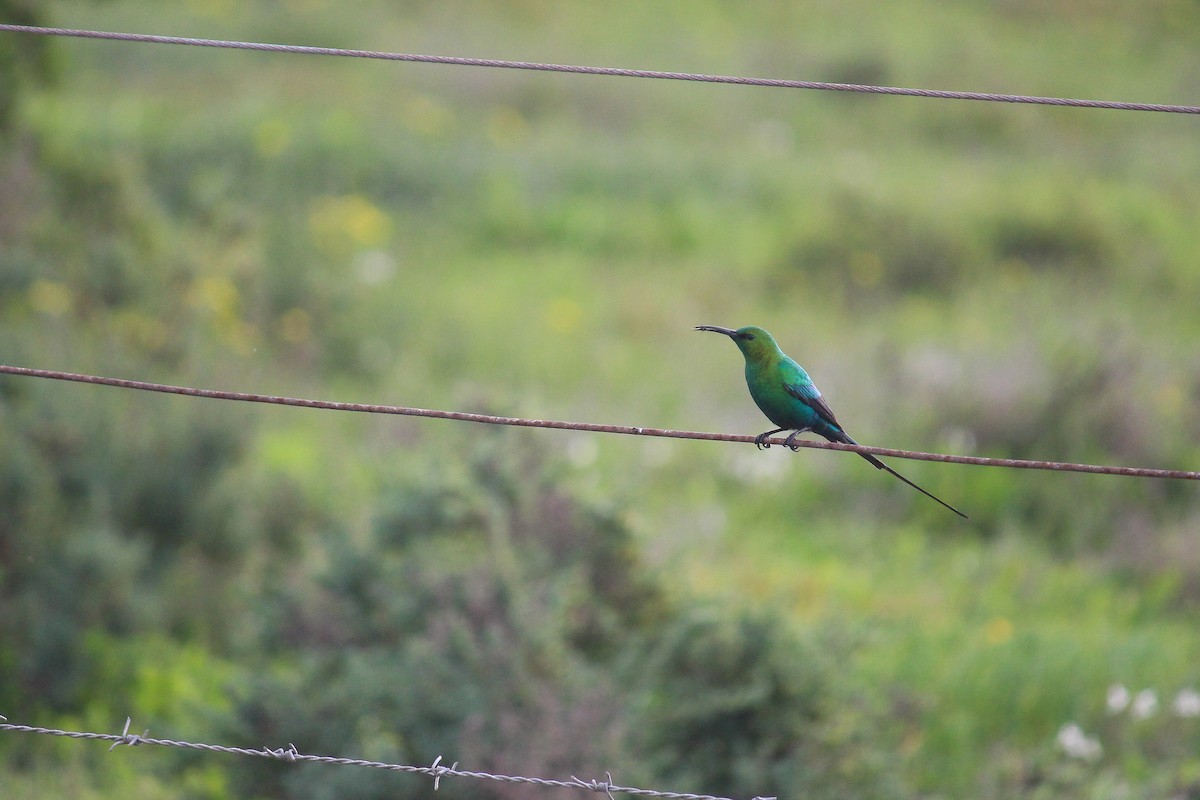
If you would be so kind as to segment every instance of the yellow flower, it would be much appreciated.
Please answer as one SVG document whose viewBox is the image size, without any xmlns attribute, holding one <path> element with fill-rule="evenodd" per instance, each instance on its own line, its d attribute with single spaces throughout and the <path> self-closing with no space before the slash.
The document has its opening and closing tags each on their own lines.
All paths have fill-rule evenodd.
<svg viewBox="0 0 1200 800">
<path fill-rule="evenodd" d="M 490 140 L 497 146 L 503 148 L 511 148 L 521 144 L 529 135 L 529 125 L 525 118 L 516 109 L 509 106 L 500 106 L 492 111 L 487 120 L 487 133 Z"/>
<path fill-rule="evenodd" d="M 32 284 L 28 291 L 30 305 L 35 311 L 53 316 L 60 316 L 68 312 L 72 305 L 72 297 L 70 289 L 62 283 L 54 281 L 39 279 Z"/>
<path fill-rule="evenodd" d="M 1012 638 L 1014 631 L 1014 627 L 1011 621 L 1005 617 L 995 617 L 987 622 L 985 629 L 985 639 L 988 644 L 995 645 L 1006 643 Z"/>
<path fill-rule="evenodd" d="M 306 310 L 299 308 L 292 308 L 280 317 L 279 326 L 281 335 L 284 340 L 294 344 L 299 344 L 309 340 L 311 333 L 311 316 Z"/>
<path fill-rule="evenodd" d="M 546 324 L 554 333 L 561 334 L 571 333 L 579 328 L 583 318 L 583 311 L 579 304 L 570 298 L 562 297 L 555 299 L 548 304 L 544 313 Z"/>
<path fill-rule="evenodd" d="M 339 196 L 326 196 L 316 200 L 309 215 L 309 224 L 312 235 L 317 244 L 327 251 L 340 252 L 348 245 L 353 249 L 366 249 L 381 247 L 391 235 L 391 221 L 384 212 L 360 194 Z"/>
<path fill-rule="evenodd" d="M 291 128 L 283 121 L 276 118 L 263 120 L 255 128 L 254 135 L 256 147 L 259 154 L 267 158 L 279 156 L 288 148 L 291 142 Z"/>
</svg>

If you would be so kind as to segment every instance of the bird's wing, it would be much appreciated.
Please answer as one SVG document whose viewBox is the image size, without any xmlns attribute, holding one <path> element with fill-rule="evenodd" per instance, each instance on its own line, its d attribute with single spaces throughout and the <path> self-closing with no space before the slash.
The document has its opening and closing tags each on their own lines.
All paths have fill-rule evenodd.
<svg viewBox="0 0 1200 800">
<path fill-rule="evenodd" d="M 815 411 L 823 420 L 841 430 L 841 426 L 838 422 L 832 410 L 822 396 L 820 392 L 811 381 L 789 381 L 785 380 L 784 387 L 788 394 L 804 403 Z"/>
</svg>

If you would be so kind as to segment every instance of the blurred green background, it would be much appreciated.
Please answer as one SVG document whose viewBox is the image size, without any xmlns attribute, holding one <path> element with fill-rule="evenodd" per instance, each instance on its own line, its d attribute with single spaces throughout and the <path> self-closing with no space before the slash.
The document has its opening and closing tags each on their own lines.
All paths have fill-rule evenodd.
<svg viewBox="0 0 1200 800">
<path fill-rule="evenodd" d="M 1200 685 L 1200 504 L 1193 484 L 902 462 L 895 466 L 972 516 L 970 525 L 847 454 L 486 427 L 234 404 L 4 376 L 0 381 L 0 711 L 13 722 L 114 733 L 128 716 L 154 736 L 422 764 L 440 755 L 466 768 L 551 777 L 612 775 L 619 784 L 752 797 L 1157 797 L 1200 793 L 1200 723 L 1189 691 Z M 5 363 L 245 391 L 622 424 L 757 433 L 767 427 L 745 392 L 737 350 L 694 324 L 763 325 L 806 367 L 860 442 L 918 450 L 1194 469 L 1200 464 L 1200 156 L 1195 117 L 832 94 L 30 37 L 0 34 L 0 357 Z M 0 20 L 189 36 L 639 68 L 1152 102 L 1195 102 L 1200 84 L 1200 5 L 1191 0 L 1139 4 L 1045 0 L 809 4 L 273 1 L 0 2 Z M 429 780 L 371 770 L 258 763 L 244 759 L 3 734 L 0 773 L 5 798 L 427 798 Z M 446 778 L 449 797 L 565 797 L 573 794 Z"/>
</svg>

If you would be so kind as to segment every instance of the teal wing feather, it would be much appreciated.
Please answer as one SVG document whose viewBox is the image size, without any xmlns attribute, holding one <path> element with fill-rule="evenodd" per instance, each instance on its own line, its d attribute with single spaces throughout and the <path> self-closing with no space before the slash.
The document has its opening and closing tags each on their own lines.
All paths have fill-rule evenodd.
<svg viewBox="0 0 1200 800">
<path fill-rule="evenodd" d="M 784 387 L 788 394 L 805 404 L 815 412 L 821 420 L 827 424 L 828 430 L 822 430 L 815 426 L 813 431 L 832 441 L 854 444 L 859 444 L 845 432 L 821 394 L 811 380 L 795 383 L 785 382 Z M 894 472 L 874 456 L 866 453 L 860 453 L 861 457 L 877 468 Z M 907 478 L 896 475 L 906 482 Z M 802 371 L 803 377 L 808 378 Z"/>
<path fill-rule="evenodd" d="M 820 435 L 831 441 L 853 444 L 858 444 L 853 438 L 848 435 L 837 421 L 832 411 L 815 386 L 810 382 L 803 384 L 785 384 L 785 390 L 793 397 L 804 403 L 813 410 L 826 425 L 825 431 L 814 425 L 813 430 Z M 874 456 L 866 453 L 860 453 L 861 457 L 877 468 L 894 472 Z M 908 482 L 903 476 L 898 475 L 903 481 Z"/>
<path fill-rule="evenodd" d="M 782 365 L 784 388 L 787 393 L 813 410 L 821 420 L 841 431 L 841 426 L 838 422 L 833 412 L 805 370 L 789 358 Z"/>
</svg>

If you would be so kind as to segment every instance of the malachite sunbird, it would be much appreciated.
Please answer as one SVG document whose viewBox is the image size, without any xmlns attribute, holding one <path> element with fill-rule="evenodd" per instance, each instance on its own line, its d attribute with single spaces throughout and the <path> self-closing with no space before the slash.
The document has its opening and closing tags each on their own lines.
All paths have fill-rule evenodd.
<svg viewBox="0 0 1200 800">
<path fill-rule="evenodd" d="M 835 443 L 858 444 L 845 431 L 805 370 L 782 351 L 770 333 L 760 327 L 750 326 L 734 329 L 702 324 L 694 330 L 715 332 L 729 336 L 739 348 L 745 358 L 745 378 L 752 398 L 769 420 L 779 427 L 756 436 L 755 445 L 761 448 L 769 448 L 768 437 L 784 431 L 791 431 L 784 443 L 793 450 L 799 449 L 794 440 L 801 433 L 811 431 Z M 965 519 L 966 515 L 903 476 L 871 454 L 859 453 L 862 457 L 878 469 L 884 470 Z"/>
</svg>

